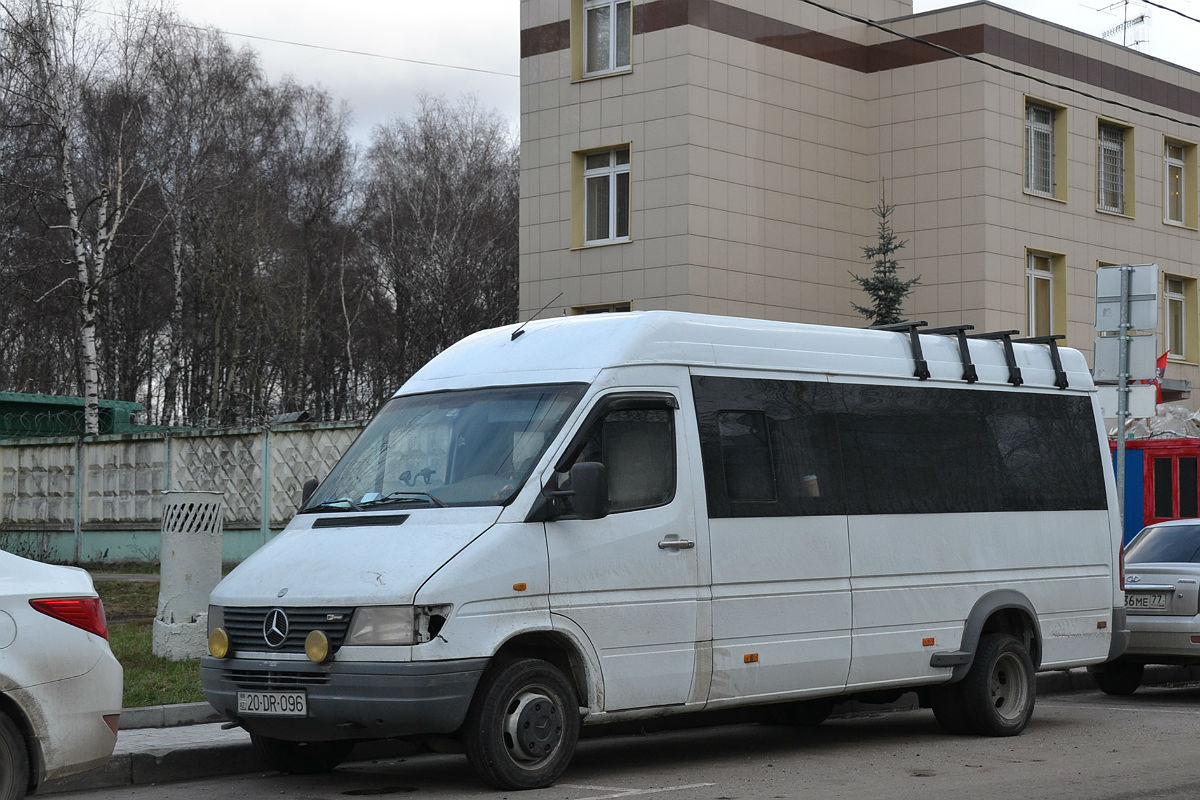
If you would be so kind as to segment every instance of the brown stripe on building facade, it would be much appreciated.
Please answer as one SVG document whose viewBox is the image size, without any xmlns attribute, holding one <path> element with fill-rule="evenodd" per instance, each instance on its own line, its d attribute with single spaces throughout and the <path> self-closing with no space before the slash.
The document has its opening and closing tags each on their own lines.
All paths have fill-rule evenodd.
<svg viewBox="0 0 1200 800">
<path fill-rule="evenodd" d="M 690 25 L 868 74 L 954 58 L 955 54 L 923 43 L 905 39 L 870 45 L 860 44 L 754 13 L 714 0 L 652 0 L 634 5 L 633 28 L 634 35 Z M 1163 80 L 988 25 L 979 24 L 919 37 L 964 55 L 988 55 L 1027 68 L 1193 116 L 1200 116 L 1200 92 Z M 570 47 L 570 20 L 563 20 L 521 30 L 521 58 L 561 51 Z"/>
</svg>

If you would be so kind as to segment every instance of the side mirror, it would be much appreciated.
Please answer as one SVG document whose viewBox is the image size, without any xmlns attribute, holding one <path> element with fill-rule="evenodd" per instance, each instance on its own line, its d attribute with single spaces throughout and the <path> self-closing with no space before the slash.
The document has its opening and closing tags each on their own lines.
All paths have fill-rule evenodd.
<svg viewBox="0 0 1200 800">
<path fill-rule="evenodd" d="M 301 500 L 299 506 L 301 508 L 305 506 L 319 485 L 317 478 L 311 478 L 303 483 Z"/>
<path fill-rule="evenodd" d="M 599 519 L 607 516 L 609 503 L 606 467 L 600 462 L 579 462 L 572 466 L 570 472 L 570 489 L 572 496 L 572 507 L 578 519 Z"/>
</svg>

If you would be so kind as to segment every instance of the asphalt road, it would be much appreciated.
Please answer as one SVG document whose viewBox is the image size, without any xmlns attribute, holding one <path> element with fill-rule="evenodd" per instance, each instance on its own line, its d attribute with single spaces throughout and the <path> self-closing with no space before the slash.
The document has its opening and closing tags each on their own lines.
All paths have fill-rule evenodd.
<svg viewBox="0 0 1200 800">
<path fill-rule="evenodd" d="M 1039 697 L 1033 722 L 1023 735 L 1004 739 L 948 736 L 939 730 L 930 711 L 909 711 L 831 720 L 812 730 L 745 724 L 585 740 L 564 777 L 552 788 L 521 793 L 493 791 L 478 784 L 461 755 L 418 755 L 403 759 L 347 764 L 330 775 L 298 777 L 267 773 L 51 796 L 60 800 L 152 799 L 175 800 L 233 797 L 243 800 L 418 796 L 425 798 L 513 797 L 576 800 L 655 796 L 678 800 L 757 800 L 761 798 L 851 798 L 855 800 L 1049 798 L 1100 800 L 1197 797 L 1200 793 L 1200 685 L 1179 688 L 1143 688 L 1130 698 L 1114 698 L 1092 691 Z"/>
</svg>

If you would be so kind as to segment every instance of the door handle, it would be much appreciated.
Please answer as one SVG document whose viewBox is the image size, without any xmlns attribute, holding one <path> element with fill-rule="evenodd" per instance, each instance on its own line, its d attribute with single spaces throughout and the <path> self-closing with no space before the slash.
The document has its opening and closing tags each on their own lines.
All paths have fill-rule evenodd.
<svg viewBox="0 0 1200 800">
<path fill-rule="evenodd" d="M 683 550 L 695 548 L 695 542 L 690 540 L 674 539 L 665 539 L 658 543 L 659 549 L 668 550 Z"/>
</svg>

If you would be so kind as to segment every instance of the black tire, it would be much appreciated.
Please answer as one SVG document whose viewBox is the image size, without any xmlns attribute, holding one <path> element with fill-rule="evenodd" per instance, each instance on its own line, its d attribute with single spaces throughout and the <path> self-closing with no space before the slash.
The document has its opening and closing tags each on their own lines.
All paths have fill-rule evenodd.
<svg viewBox="0 0 1200 800">
<path fill-rule="evenodd" d="M 24 797 L 29 786 L 30 768 L 27 748 L 24 738 L 14 722 L 6 715 L 0 712 L 0 800 L 18 800 Z"/>
<path fill-rule="evenodd" d="M 283 740 L 251 734 L 252 745 L 261 758 L 271 769 L 292 774 L 317 774 L 331 771 L 344 761 L 354 747 L 354 742 L 343 740 L 312 742 L 300 742 Z"/>
<path fill-rule="evenodd" d="M 1036 678 L 1032 661 L 1024 645 L 1013 636 L 1006 634 L 988 634 L 981 639 L 970 669 L 960 686 L 962 705 L 970 731 L 981 735 L 1000 736 L 1016 736 L 1025 728 L 1032 716 L 1036 697 Z"/>
<path fill-rule="evenodd" d="M 472 702 L 462 732 L 464 747 L 469 763 L 482 780 L 495 787 L 507 790 L 543 788 L 552 784 L 568 766 L 577 744 L 580 727 L 579 704 L 573 687 L 559 669 L 541 659 L 521 659 L 497 665 L 484 676 Z"/>
<path fill-rule="evenodd" d="M 1139 687 L 1143 677 L 1144 665 L 1140 663 L 1118 661 L 1089 667 L 1089 672 L 1095 680 L 1101 691 L 1109 695 L 1118 696 L 1125 696 L 1133 694 Z"/>
<path fill-rule="evenodd" d="M 766 718 L 772 724 L 805 727 L 814 727 L 819 725 L 829 717 L 834 707 L 834 698 L 820 698 L 812 700 L 775 704 L 766 707 Z"/>
<path fill-rule="evenodd" d="M 953 734 L 962 734 L 967 733 L 971 730 L 961 691 L 961 684 L 956 683 L 936 687 L 931 690 L 931 704 L 936 719 L 939 725 L 945 732 Z"/>
</svg>

